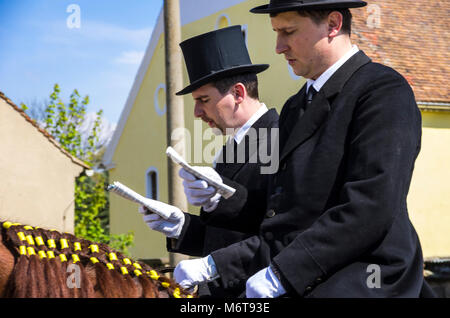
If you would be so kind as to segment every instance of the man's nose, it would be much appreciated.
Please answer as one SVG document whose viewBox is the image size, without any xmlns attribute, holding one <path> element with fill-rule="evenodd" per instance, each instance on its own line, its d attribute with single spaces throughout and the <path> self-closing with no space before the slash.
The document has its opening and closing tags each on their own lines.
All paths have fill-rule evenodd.
<svg viewBox="0 0 450 318">
<path fill-rule="evenodd" d="M 202 107 L 197 104 L 199 103 L 195 103 L 194 110 L 194 115 L 196 118 L 200 118 L 204 113 Z"/>
<path fill-rule="evenodd" d="M 287 44 L 286 43 L 282 37 L 278 36 L 277 35 L 276 48 L 276 53 L 278 54 L 282 54 L 286 52 L 288 48 Z"/>
</svg>

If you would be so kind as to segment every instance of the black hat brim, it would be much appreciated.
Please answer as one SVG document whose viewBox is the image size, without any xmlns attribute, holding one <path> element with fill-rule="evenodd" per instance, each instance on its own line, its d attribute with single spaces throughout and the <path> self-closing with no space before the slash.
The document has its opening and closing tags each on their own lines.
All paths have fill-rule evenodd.
<svg viewBox="0 0 450 318">
<path fill-rule="evenodd" d="M 271 6 L 268 4 L 259 6 L 254 8 L 249 11 L 257 14 L 264 14 L 277 13 L 302 9 L 330 9 L 355 8 L 366 6 L 367 2 L 361 1 L 350 0 L 346 1 L 326 0 L 319 3 L 305 3 L 307 4 L 297 3 L 283 4 L 276 6 Z"/>
<path fill-rule="evenodd" d="M 234 67 L 229 68 L 221 71 L 210 74 L 199 79 L 195 81 L 186 87 L 182 90 L 176 93 L 176 95 L 183 95 L 188 94 L 199 88 L 204 85 L 224 78 L 246 73 L 254 73 L 256 74 L 264 71 L 270 66 L 267 64 L 251 64 L 249 65 L 242 65 Z"/>
</svg>

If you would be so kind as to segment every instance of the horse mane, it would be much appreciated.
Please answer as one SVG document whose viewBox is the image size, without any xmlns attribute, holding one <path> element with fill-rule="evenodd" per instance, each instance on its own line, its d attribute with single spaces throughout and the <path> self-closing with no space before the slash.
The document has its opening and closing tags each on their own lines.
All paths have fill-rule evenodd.
<svg viewBox="0 0 450 318">
<path fill-rule="evenodd" d="M 0 222 L 0 243 L 7 247 L 14 257 L 14 266 L 8 279 L 3 297 L 26 298 L 91 298 L 96 297 L 117 298 L 122 297 L 129 298 L 133 297 L 160 298 L 192 298 L 193 296 L 173 281 L 143 262 L 132 260 L 121 253 L 102 243 L 97 243 L 77 237 L 71 234 L 8 222 Z M 71 275 L 74 271 L 78 276 Z M 77 287 L 77 278 L 79 283 Z"/>
</svg>

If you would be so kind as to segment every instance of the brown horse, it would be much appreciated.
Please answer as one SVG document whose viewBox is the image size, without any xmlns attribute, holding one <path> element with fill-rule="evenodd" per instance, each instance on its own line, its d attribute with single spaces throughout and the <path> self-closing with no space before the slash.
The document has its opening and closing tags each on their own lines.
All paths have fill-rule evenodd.
<svg viewBox="0 0 450 318">
<path fill-rule="evenodd" d="M 134 261 L 104 244 L 96 243 L 82 239 L 70 234 L 8 222 L 0 222 L 0 297 L 29 298 L 125 298 L 192 298 L 193 295 L 184 290 L 172 280 L 166 277 L 143 262 Z"/>
</svg>

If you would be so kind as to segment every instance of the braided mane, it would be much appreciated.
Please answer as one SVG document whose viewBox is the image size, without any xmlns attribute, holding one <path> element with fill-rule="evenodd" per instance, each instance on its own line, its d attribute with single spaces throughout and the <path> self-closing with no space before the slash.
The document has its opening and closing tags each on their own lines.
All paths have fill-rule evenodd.
<svg viewBox="0 0 450 318">
<path fill-rule="evenodd" d="M 106 244 L 96 243 L 77 237 L 71 234 L 8 222 L 0 222 L 1 235 L 0 240 L 0 245 L 4 245 L 14 257 L 14 266 L 10 274 L 2 297 L 46 297 L 57 298 L 62 297 L 85 298 L 101 297 L 114 298 L 124 297 L 169 298 L 192 298 L 193 296 L 183 289 L 172 280 L 166 277 L 143 262 L 131 260 L 121 253 L 114 250 Z"/>
</svg>

